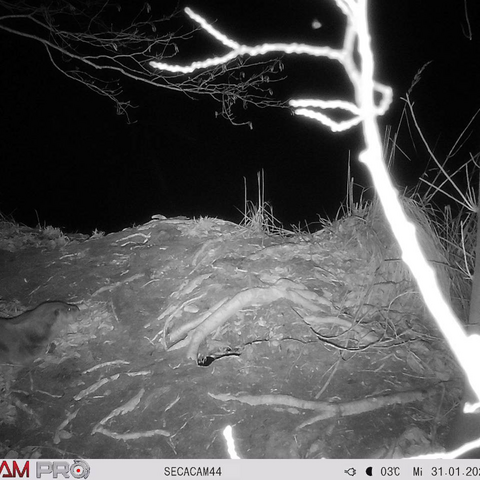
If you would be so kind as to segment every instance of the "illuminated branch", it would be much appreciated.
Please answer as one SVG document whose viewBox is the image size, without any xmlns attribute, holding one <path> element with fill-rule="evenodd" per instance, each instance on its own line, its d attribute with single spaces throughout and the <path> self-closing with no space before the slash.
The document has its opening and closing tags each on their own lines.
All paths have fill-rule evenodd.
<svg viewBox="0 0 480 480">
<path fill-rule="evenodd" d="M 476 392 L 480 394 L 480 376 L 476 364 L 478 360 L 477 351 L 480 351 L 480 335 L 466 336 L 450 306 L 443 297 L 438 285 L 435 273 L 423 255 L 416 236 L 415 227 L 407 218 L 398 199 L 398 193 L 391 182 L 383 160 L 382 147 L 377 122 L 377 116 L 382 114 L 388 109 L 392 99 L 392 91 L 390 87 L 382 85 L 374 81 L 374 61 L 371 49 L 367 17 L 367 0 L 334 0 L 346 19 L 346 26 L 344 40 L 342 49 L 293 43 L 289 44 L 277 43 L 258 45 L 253 47 L 237 43 L 215 29 L 202 18 L 189 9 L 185 9 L 186 13 L 212 36 L 231 50 L 222 57 L 213 57 L 185 66 L 176 65 L 160 62 L 151 62 L 152 66 L 160 70 L 182 73 L 188 73 L 213 66 L 217 66 L 243 55 L 256 56 L 279 52 L 290 54 L 304 54 L 319 57 L 325 57 L 340 63 L 353 86 L 355 91 L 355 103 L 341 100 L 302 99 L 289 101 L 298 115 L 303 115 L 318 121 L 327 126 L 333 131 L 345 130 L 358 124 L 362 124 L 365 143 L 365 148 L 358 157 L 367 167 L 371 175 L 379 198 L 382 204 L 388 220 L 402 250 L 402 257 L 413 273 L 428 308 L 435 318 L 457 357 L 466 371 L 471 384 Z M 338 109 L 351 114 L 349 120 L 338 122 L 328 116 L 324 111 Z M 374 101 L 375 92 L 381 93 L 381 100 L 377 106 Z M 360 59 L 357 63 L 354 58 L 355 52 Z M 362 68 L 357 67 L 358 62 Z"/>
<path fill-rule="evenodd" d="M 107 97 L 114 102 L 118 114 L 126 114 L 131 104 L 124 97 L 119 78 L 124 77 L 156 87 L 182 92 L 190 96 L 207 95 L 221 103 L 221 115 L 233 122 L 234 118 L 232 108 L 238 101 L 243 108 L 249 105 L 262 107 L 286 105 L 272 99 L 271 83 L 281 80 L 275 76 L 282 70 L 282 63 L 277 59 L 266 62 L 245 61 L 239 58 L 187 77 L 183 75 L 161 74 L 150 66 L 150 62 L 161 59 L 170 59 L 179 53 L 178 43 L 192 38 L 195 30 L 186 33 L 170 32 L 166 29 L 178 12 L 159 19 L 151 18 L 151 6 L 145 2 L 138 14 L 124 27 L 116 28 L 112 25 L 125 23 L 125 16 L 120 5 L 112 4 L 107 0 L 72 1 L 62 0 L 48 2 L 48 6 L 35 6 L 34 0 L 14 1 L 0 0 L 0 30 L 39 42 L 45 47 L 51 62 L 62 74 L 86 86 L 96 93 Z"/>
<path fill-rule="evenodd" d="M 185 12 L 211 35 L 231 50 L 226 54 L 220 57 L 213 57 L 184 66 L 171 64 L 163 62 L 150 62 L 151 66 L 159 70 L 186 74 L 224 64 L 236 58 L 247 55 L 251 57 L 261 56 L 271 53 L 302 54 L 319 57 L 325 57 L 338 62 L 342 64 L 352 78 L 358 78 L 359 74 L 356 70 L 353 58 L 354 25 L 349 22 L 345 37 L 344 48 L 339 50 L 327 47 L 293 43 L 289 44 L 279 43 L 250 46 L 239 44 L 217 30 L 189 8 L 185 8 Z M 333 131 L 344 131 L 360 123 L 362 119 L 357 104 L 341 100 L 303 100 L 291 100 L 290 105 L 296 108 L 295 113 L 309 117 L 321 122 Z M 387 111 L 392 100 L 392 92 L 390 88 L 375 82 L 373 87 L 382 95 L 382 99 L 375 111 L 377 115 L 381 115 Z M 339 109 L 353 114 L 352 118 L 341 122 L 337 122 L 320 111 L 312 110 L 313 107 L 322 110 L 334 110 Z"/>
</svg>

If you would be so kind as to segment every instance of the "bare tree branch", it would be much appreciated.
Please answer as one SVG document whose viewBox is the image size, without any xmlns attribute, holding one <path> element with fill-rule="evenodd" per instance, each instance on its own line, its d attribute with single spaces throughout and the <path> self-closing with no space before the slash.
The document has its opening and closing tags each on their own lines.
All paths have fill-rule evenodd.
<svg viewBox="0 0 480 480">
<path fill-rule="evenodd" d="M 39 42 L 43 45 L 53 66 L 69 78 L 83 84 L 96 93 L 107 97 L 114 102 L 118 114 L 124 114 L 128 117 L 128 111 L 133 105 L 124 97 L 120 79 L 124 77 L 153 86 L 180 92 L 191 96 L 208 95 L 221 104 L 220 115 L 235 124 L 234 106 L 239 103 L 243 108 L 253 105 L 257 107 L 288 107 L 285 103 L 274 100 L 270 84 L 282 80 L 278 75 L 284 67 L 279 59 L 262 62 L 250 59 L 233 59 L 228 63 L 186 76 L 167 72 L 160 73 L 150 66 L 150 62 L 170 59 L 179 54 L 179 43 L 189 40 L 196 34 L 196 29 L 185 30 L 185 26 L 171 32 L 174 23 L 184 14 L 175 11 L 160 18 L 153 17 L 150 4 L 146 3 L 133 17 L 124 11 L 130 7 L 132 2 L 124 7 L 109 0 L 52 0 L 45 4 L 32 0 L 9 1 L 0 0 L 0 30 Z"/>
</svg>

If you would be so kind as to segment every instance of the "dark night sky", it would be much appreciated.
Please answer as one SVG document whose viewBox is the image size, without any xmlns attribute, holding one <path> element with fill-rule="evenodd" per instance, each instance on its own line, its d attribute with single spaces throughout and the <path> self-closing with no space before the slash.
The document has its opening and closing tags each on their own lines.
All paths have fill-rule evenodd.
<svg viewBox="0 0 480 480">
<path fill-rule="evenodd" d="M 244 176 L 247 180 L 251 199 L 256 199 L 256 172 L 265 169 L 266 197 L 273 205 L 275 215 L 286 225 L 318 221 L 317 214 L 334 216 L 346 194 L 347 164 L 350 153 L 356 181 L 367 187 L 371 180 L 356 159 L 362 145 L 359 129 L 334 135 L 318 124 L 280 109 L 238 109 L 239 118 L 252 121 L 254 128 L 234 126 L 214 114 L 220 105 L 209 99 L 192 100 L 181 94 L 123 81 L 124 95 L 139 107 L 131 112 L 133 126 L 116 115 L 113 104 L 77 83 L 67 79 L 50 64 L 43 46 L 0 31 L 0 84 L 2 95 L 0 111 L 1 147 L 0 212 L 32 226 L 37 225 L 37 213 L 41 224 L 51 224 L 69 231 L 91 232 L 95 228 L 109 232 L 148 221 L 152 214 L 199 216 L 215 216 L 239 222 L 244 199 Z M 383 135 L 386 124 L 396 128 L 402 112 L 404 96 L 417 70 L 428 61 L 433 60 L 413 92 L 418 118 L 439 154 L 445 153 L 480 105 L 480 6 L 476 0 L 466 0 L 474 39 L 469 42 L 461 32 L 465 21 L 463 1 L 370 0 L 371 25 L 378 80 L 394 87 L 395 99 L 390 112 L 379 120 Z M 239 42 L 252 44 L 268 41 L 293 41 L 338 45 L 343 31 L 333 1 L 321 0 L 221 0 L 181 1 L 210 20 L 217 19 L 216 26 Z M 284 57 L 286 82 L 272 86 L 279 99 L 332 95 L 342 91 L 345 84 L 333 63 L 300 57 Z M 411 154 L 412 163 L 398 154 L 394 173 L 397 186 L 414 186 L 428 159 L 423 148 L 414 149 L 405 123 L 400 133 L 400 145 Z M 204 53 L 199 59 L 226 51 L 206 41 L 207 35 L 199 32 L 189 47 Z M 473 153 L 480 151 L 480 120 L 473 124 L 473 134 L 465 148 Z M 174 63 L 188 63 L 192 50 L 182 50 Z M 162 15 L 165 2 L 152 0 L 153 14 Z M 324 24 L 320 30 L 310 28 L 314 17 Z M 187 27 L 192 22 L 185 16 L 182 20 Z"/>
</svg>

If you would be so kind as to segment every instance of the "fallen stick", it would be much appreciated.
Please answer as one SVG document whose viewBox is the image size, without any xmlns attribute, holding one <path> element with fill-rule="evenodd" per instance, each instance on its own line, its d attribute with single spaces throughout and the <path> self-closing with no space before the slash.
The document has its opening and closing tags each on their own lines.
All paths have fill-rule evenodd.
<svg viewBox="0 0 480 480">
<path fill-rule="evenodd" d="M 207 335 L 215 330 L 223 324 L 234 314 L 238 311 L 252 304 L 259 305 L 267 304 L 279 299 L 283 296 L 280 290 L 274 287 L 264 288 L 257 287 L 240 292 L 222 306 L 211 315 L 201 324 L 194 331 L 187 353 L 187 358 L 193 360 L 197 360 L 198 350 L 200 345 Z"/>
<path fill-rule="evenodd" d="M 293 302 L 310 311 L 318 311 L 322 309 L 319 304 L 327 304 L 329 301 L 308 290 L 305 286 L 286 279 L 279 279 L 274 286 L 266 287 L 257 287 L 241 291 L 231 299 L 226 302 L 199 325 L 195 329 L 191 331 L 191 339 L 187 354 L 187 358 L 193 360 L 197 359 L 199 346 L 206 337 L 222 325 L 232 316 L 237 312 L 249 306 L 257 306 L 271 303 L 279 299 L 284 298 Z"/>
<path fill-rule="evenodd" d="M 430 393 L 430 391 L 422 390 L 415 390 L 413 391 L 399 392 L 389 395 L 385 395 L 373 397 L 342 403 L 312 401 L 300 399 L 287 395 L 258 395 L 260 396 L 246 395 L 236 396 L 228 394 L 215 394 L 209 393 L 210 396 L 221 401 L 236 401 L 254 406 L 263 405 L 267 405 L 284 406 L 307 410 L 321 411 L 322 413 L 303 422 L 295 429 L 300 429 L 315 422 L 335 417 L 345 417 L 359 414 L 383 408 L 390 405 L 410 403 L 416 401 L 423 401 Z"/>
</svg>

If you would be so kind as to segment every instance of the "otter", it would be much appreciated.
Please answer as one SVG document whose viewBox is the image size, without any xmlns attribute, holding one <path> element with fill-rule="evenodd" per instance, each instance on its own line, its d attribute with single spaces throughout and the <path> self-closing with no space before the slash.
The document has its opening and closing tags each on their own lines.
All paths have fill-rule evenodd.
<svg viewBox="0 0 480 480">
<path fill-rule="evenodd" d="M 27 311 L 15 317 L 10 318 L 0 317 L 0 363 L 5 363 L 26 365 L 32 362 L 46 351 L 48 345 L 55 335 L 54 327 L 57 322 L 62 320 L 71 321 L 75 318 L 79 310 L 77 306 L 59 301 L 43 302 L 35 308 Z"/>
</svg>

